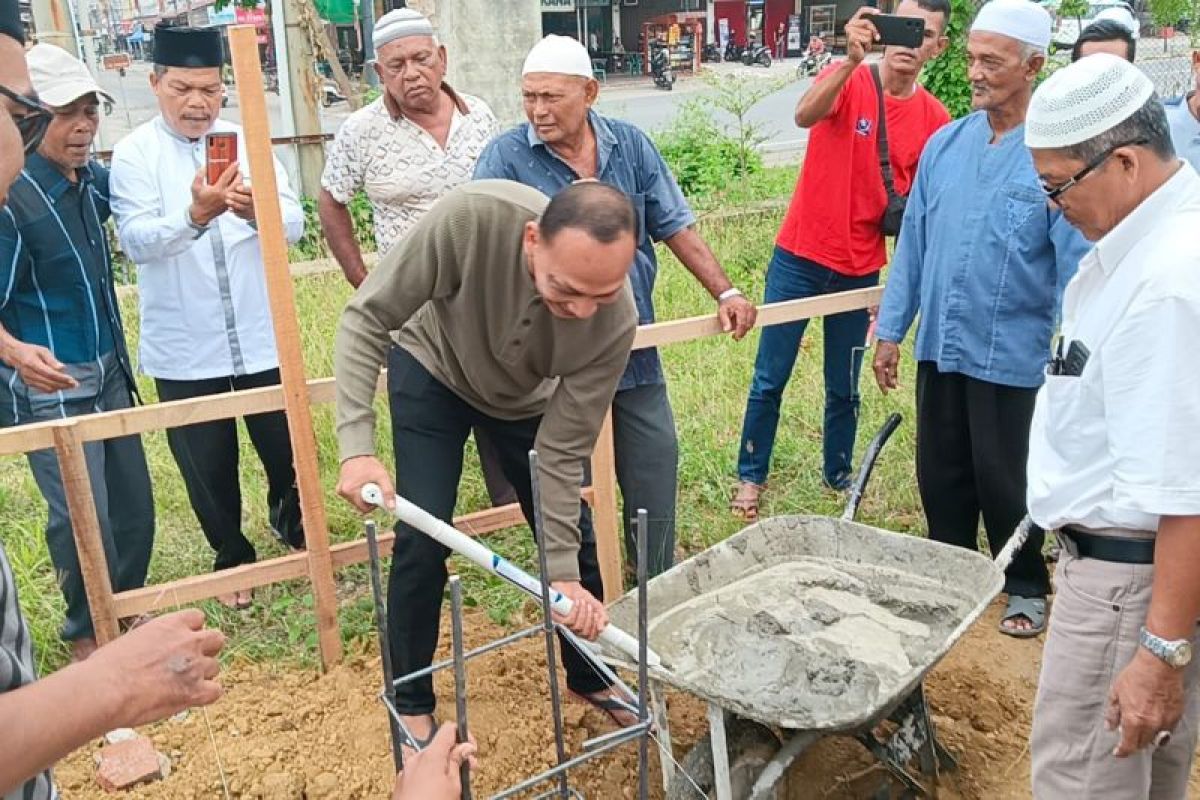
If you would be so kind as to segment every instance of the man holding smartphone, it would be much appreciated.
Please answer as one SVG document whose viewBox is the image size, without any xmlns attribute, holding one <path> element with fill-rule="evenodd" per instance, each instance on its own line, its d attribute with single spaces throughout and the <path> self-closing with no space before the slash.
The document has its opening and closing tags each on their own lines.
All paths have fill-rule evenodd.
<svg viewBox="0 0 1200 800">
<path fill-rule="evenodd" d="M 241 127 L 218 118 L 223 92 L 220 71 L 224 59 L 220 30 L 158 26 L 155 37 L 154 71 L 150 79 L 162 113 L 116 144 L 111 175 L 112 205 L 122 248 L 137 265 L 141 316 L 140 369 L 154 377 L 160 401 L 167 401 L 279 384 L 278 362 L 250 186 L 243 181 L 245 166 L 236 159 L 210 184 L 207 174 L 207 150 L 210 134 L 231 134 L 241 142 Z M 168 440 L 204 534 L 215 552 L 215 570 L 255 562 L 256 550 L 243 533 L 238 468 L 238 438 L 235 420 L 221 420 L 168 430 Z M 268 477 L 268 522 L 276 537 L 293 549 L 303 548 L 304 538 L 286 418 L 281 411 L 245 417 L 245 424 Z M 280 164 L 276 163 L 281 207 L 289 243 L 303 234 L 304 214 Z M 229 607 L 246 608 L 252 603 L 250 591 L 219 598 Z"/>
<path fill-rule="evenodd" d="M 805 161 L 768 270 L 764 302 L 770 303 L 877 285 L 886 257 L 882 220 L 889 202 L 880 155 L 880 137 L 885 137 L 895 193 L 906 195 L 926 140 L 950 119 L 943 105 L 916 82 L 924 64 L 945 50 L 950 8 L 948 0 L 902 0 L 895 15 L 919 20 L 923 27 L 920 47 L 888 46 L 878 66 L 864 64 L 868 52 L 882 37 L 870 19 L 879 11 L 862 7 L 846 26 L 848 59 L 826 68 L 796 106 L 796 125 L 811 130 Z M 766 484 L 784 391 L 790 377 L 806 325 L 805 321 L 763 329 L 746 409 L 738 460 L 739 485 L 731 506 L 749 520 L 757 518 L 760 493 Z M 823 478 L 826 485 L 838 491 L 849 485 L 858 411 L 857 380 L 869 316 L 865 310 L 834 315 L 824 320 L 826 389 Z M 880 105 L 886 109 L 886 120 L 880 120 Z"/>
</svg>

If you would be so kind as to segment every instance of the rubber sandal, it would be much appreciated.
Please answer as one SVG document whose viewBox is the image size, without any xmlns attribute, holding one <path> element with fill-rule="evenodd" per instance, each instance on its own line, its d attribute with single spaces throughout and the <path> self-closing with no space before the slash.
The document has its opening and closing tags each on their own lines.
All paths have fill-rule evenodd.
<svg viewBox="0 0 1200 800">
<path fill-rule="evenodd" d="M 1008 602 L 1004 614 L 998 627 L 1001 633 L 1016 638 L 1033 638 L 1044 632 L 1046 627 L 1046 599 L 1042 597 L 1024 597 L 1016 595 L 1009 595 Z M 1004 623 L 1021 617 L 1027 619 L 1032 625 L 1027 629 L 1011 628 Z"/>
<path fill-rule="evenodd" d="M 238 591 L 235 608 L 240 611 L 244 611 L 250 609 L 253 605 L 254 601 L 253 590 Z"/>
<path fill-rule="evenodd" d="M 744 481 L 739 483 L 734 492 L 730 505 L 731 512 L 748 522 L 756 522 L 759 517 L 759 501 L 766 486 Z M 746 491 L 751 488 L 754 493 L 752 498 Z"/>
<path fill-rule="evenodd" d="M 596 696 L 601 693 L 586 695 L 570 690 L 569 695 L 577 701 L 590 705 L 605 714 L 613 724 L 620 728 L 624 728 L 636 723 L 638 712 L 637 707 L 626 701 L 612 696 Z M 617 716 L 618 711 L 631 714 L 635 719 L 633 723 L 629 723 L 622 720 Z"/>
<path fill-rule="evenodd" d="M 429 747 L 440 729 L 441 725 L 433 715 L 427 715 L 431 718 L 432 724 L 430 732 L 426 738 L 419 738 L 409 733 L 402 727 L 398 730 L 403 739 L 402 746 L 419 752 Z"/>
</svg>

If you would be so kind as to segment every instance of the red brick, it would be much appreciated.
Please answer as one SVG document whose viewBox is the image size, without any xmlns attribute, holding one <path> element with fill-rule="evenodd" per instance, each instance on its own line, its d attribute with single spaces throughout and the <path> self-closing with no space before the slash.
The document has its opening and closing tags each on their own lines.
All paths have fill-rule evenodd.
<svg viewBox="0 0 1200 800">
<path fill-rule="evenodd" d="M 96 777 L 97 782 L 101 787 L 110 792 L 121 791 L 141 783 L 157 780 L 162 777 L 161 767 L 158 754 L 150 740 L 140 736 L 134 739 L 106 746 L 100 750 L 97 756 L 98 766 Z"/>
</svg>

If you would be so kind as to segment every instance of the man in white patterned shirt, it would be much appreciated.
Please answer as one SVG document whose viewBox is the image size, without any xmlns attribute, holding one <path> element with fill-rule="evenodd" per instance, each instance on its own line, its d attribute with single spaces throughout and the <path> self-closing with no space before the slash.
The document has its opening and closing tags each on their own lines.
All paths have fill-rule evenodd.
<svg viewBox="0 0 1200 800">
<path fill-rule="evenodd" d="M 481 151 L 499 130 L 491 109 L 481 99 L 457 93 L 444 82 L 447 63 L 446 49 L 438 43 L 431 22 L 413 9 L 401 8 L 382 16 L 374 30 L 373 40 L 377 55 L 375 67 L 384 88 L 382 96 L 351 116 L 341 127 L 327 157 L 319 200 L 319 215 L 327 242 L 350 283 L 357 288 L 367 274 L 347 206 L 356 192 L 364 189 L 372 205 L 377 249 L 381 255 L 395 245 L 445 192 L 469 180 Z"/>
</svg>

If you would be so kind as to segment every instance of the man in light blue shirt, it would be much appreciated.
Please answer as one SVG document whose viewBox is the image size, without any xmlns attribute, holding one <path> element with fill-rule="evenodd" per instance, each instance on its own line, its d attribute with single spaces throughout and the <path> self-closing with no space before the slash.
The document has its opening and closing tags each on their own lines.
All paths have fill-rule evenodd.
<svg viewBox="0 0 1200 800">
<path fill-rule="evenodd" d="M 1192 67 L 1195 86 L 1191 91 L 1178 98 L 1164 102 L 1173 144 L 1178 155 L 1200 172 L 1200 49 L 1192 53 Z"/>
<path fill-rule="evenodd" d="M 494 138 L 479 158 L 474 175 L 475 179 L 506 179 L 529 185 L 551 197 L 578 180 L 596 180 L 616 186 L 631 199 L 638 219 L 638 246 L 629 275 L 641 325 L 654 322 L 653 291 L 658 267 L 654 244 L 662 241 L 713 297 L 724 329 L 740 340 L 755 322 L 756 309 L 731 282 L 708 246 L 694 228 L 696 219 L 668 167 L 647 135 L 631 124 L 601 116 L 591 109 L 599 90 L 586 49 L 572 38 L 550 35 L 533 47 L 523 67 L 522 92 L 528 121 Z M 636 552 L 631 535 L 631 522 L 640 507 L 649 512 L 648 571 L 652 577 L 673 564 L 678 455 L 678 441 L 658 351 L 647 348 L 633 351 L 613 402 L 614 446 L 617 478 L 623 498 L 627 552 Z"/>
<path fill-rule="evenodd" d="M 981 514 L 993 553 L 999 551 L 1025 513 L 1025 468 L 1029 430 L 1037 388 L 1042 384 L 1061 293 L 1089 245 L 1049 204 L 1023 141 L 1024 119 L 1050 37 L 1050 16 L 1029 0 L 993 0 L 981 9 L 967 43 L 975 113 L 940 130 L 928 143 L 918 168 L 878 318 L 874 374 L 883 392 L 898 387 L 899 345 L 920 311 L 916 340 L 917 476 L 931 539 L 975 549 Z M 1044 627 L 1049 578 L 1041 554 L 1042 532 L 1037 530 L 1008 570 L 1005 589 L 1010 597 L 1000 631 L 1015 636 L 1036 636 Z"/>
</svg>

